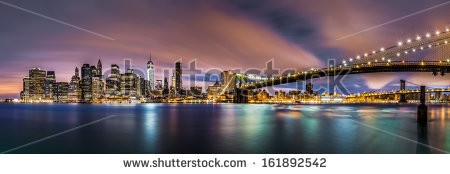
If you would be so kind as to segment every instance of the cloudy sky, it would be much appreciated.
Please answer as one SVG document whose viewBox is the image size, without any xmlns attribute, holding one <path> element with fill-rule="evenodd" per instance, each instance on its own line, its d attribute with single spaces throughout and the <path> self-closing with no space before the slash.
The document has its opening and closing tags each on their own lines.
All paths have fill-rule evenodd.
<svg viewBox="0 0 450 174">
<path fill-rule="evenodd" d="M 58 81 L 69 81 L 75 67 L 85 63 L 94 64 L 101 58 L 104 69 L 108 69 L 110 64 L 115 63 L 123 66 L 124 59 L 131 59 L 133 68 L 144 69 L 150 52 L 156 65 L 156 79 L 162 79 L 162 70 L 173 66 L 173 62 L 181 59 L 185 66 L 189 61 L 196 59 L 198 68 L 206 69 L 264 68 L 267 61 L 273 59 L 276 67 L 281 69 L 294 68 L 298 70 L 325 65 L 327 59 L 334 58 L 338 60 L 384 46 L 392 45 L 405 38 L 447 27 L 450 21 L 450 4 L 445 0 L 333 0 L 225 0 L 221 1 L 215 0 L 137 0 L 133 1 L 105 0 L 67 0 L 63 1 L 53 0 L 6 0 L 0 2 L 0 98 L 17 97 L 22 87 L 22 79 L 31 67 L 39 67 L 46 70 L 55 70 Z M 349 92 L 396 89 L 400 78 L 429 85 L 446 86 L 450 83 L 449 77 L 434 77 L 429 73 L 387 73 L 381 74 L 353 75 L 345 79 Z"/>
</svg>

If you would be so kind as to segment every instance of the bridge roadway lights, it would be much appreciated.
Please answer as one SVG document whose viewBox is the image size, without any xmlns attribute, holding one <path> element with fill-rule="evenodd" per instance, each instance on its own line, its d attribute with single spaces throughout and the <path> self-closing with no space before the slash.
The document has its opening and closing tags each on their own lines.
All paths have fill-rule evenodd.
<svg viewBox="0 0 450 174">
<path fill-rule="evenodd" d="M 428 121 L 427 112 L 427 106 L 425 104 L 425 86 L 420 86 L 420 105 L 418 106 L 417 117 L 417 122 L 420 123 L 426 123 Z"/>
</svg>

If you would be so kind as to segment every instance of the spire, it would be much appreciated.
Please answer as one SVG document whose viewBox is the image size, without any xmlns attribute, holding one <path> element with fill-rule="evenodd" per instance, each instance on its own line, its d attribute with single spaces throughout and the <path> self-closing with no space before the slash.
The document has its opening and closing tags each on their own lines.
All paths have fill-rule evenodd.
<svg viewBox="0 0 450 174">
<path fill-rule="evenodd" d="M 150 65 L 153 65 L 152 59 L 152 55 L 150 51 L 149 57 L 149 61 L 147 63 L 147 67 L 148 69 Z"/>
<path fill-rule="evenodd" d="M 79 70 L 77 66 L 75 69 L 75 76 L 79 77 L 77 76 L 79 76 Z"/>
<path fill-rule="evenodd" d="M 217 79 L 216 80 L 216 81 L 213 86 L 220 86 L 220 85 Z"/>
</svg>

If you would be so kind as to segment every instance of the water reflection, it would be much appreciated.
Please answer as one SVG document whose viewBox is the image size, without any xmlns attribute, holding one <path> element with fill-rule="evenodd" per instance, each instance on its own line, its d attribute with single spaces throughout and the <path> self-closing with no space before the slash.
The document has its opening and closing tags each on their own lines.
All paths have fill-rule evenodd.
<svg viewBox="0 0 450 174">
<path fill-rule="evenodd" d="M 435 148 L 450 151 L 450 111 L 448 105 L 429 105 L 430 122 L 420 126 L 415 121 L 417 105 L 312 105 L 220 104 L 214 105 L 192 104 L 159 104 L 125 105 L 16 105 L 0 104 L 0 150 L 5 150 L 32 141 L 114 114 L 119 116 L 95 124 L 79 130 L 62 135 L 20 150 L 13 153 L 443 153 Z"/>
<path fill-rule="evenodd" d="M 431 150 L 428 144 L 429 144 L 428 139 L 428 132 L 427 127 L 428 127 L 426 123 L 418 123 L 417 126 L 417 141 L 420 143 L 417 143 L 416 153 L 425 154 L 431 153 Z"/>
</svg>

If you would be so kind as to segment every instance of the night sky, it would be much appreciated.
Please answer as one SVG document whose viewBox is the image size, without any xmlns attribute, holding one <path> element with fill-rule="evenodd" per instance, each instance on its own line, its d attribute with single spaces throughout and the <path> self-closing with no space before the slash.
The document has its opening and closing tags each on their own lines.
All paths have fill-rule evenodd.
<svg viewBox="0 0 450 174">
<path fill-rule="evenodd" d="M 18 97 L 22 87 L 22 78 L 27 75 L 29 69 L 35 67 L 56 71 L 57 81 L 69 81 L 75 68 L 85 63 L 96 64 L 100 57 L 105 71 L 114 63 L 118 64 L 123 68 L 123 59 L 131 59 L 133 68 L 144 69 L 151 51 L 156 70 L 156 79 L 162 79 L 162 68 L 173 68 L 173 62 L 181 59 L 184 65 L 196 58 L 198 68 L 205 70 L 213 68 L 222 69 L 231 69 L 264 68 L 267 61 L 273 59 L 277 68 L 294 68 L 300 70 L 308 68 L 325 66 L 327 59 L 334 58 L 338 60 L 385 46 L 393 45 L 399 40 L 450 26 L 450 3 L 362 32 L 361 31 L 420 11 L 447 2 L 446 0 L 356 0 L 352 1 L 336 0 L 231 0 L 215 1 L 200 0 L 196 1 L 186 0 L 136 0 L 132 1 L 104 0 L 81 1 L 77 0 L 35 0 L 31 1 L 19 0 L 0 1 L 0 98 Z M 384 73 L 378 74 L 353 75 L 345 78 L 350 92 L 397 89 L 400 78 L 424 84 L 436 86 L 448 86 L 450 82 L 449 76 L 434 77 L 429 73 Z M 30 11 L 28 13 L 4 3 L 11 4 Z"/>
</svg>

